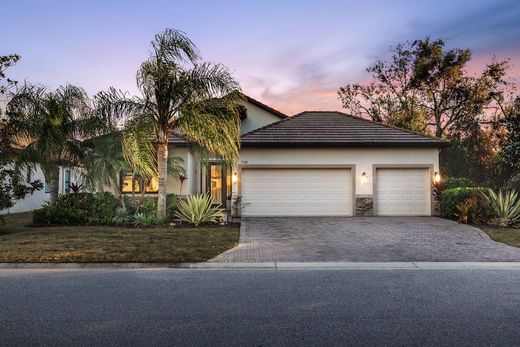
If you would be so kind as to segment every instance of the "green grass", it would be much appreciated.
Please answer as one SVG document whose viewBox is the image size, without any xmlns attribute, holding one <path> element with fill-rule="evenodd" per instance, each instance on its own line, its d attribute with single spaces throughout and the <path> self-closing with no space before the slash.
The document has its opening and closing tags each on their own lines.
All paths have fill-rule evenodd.
<svg viewBox="0 0 520 347">
<path fill-rule="evenodd" d="M 235 227 L 208 227 L 186 228 L 163 227 L 146 229 L 142 229 L 102 226 L 68 226 L 34 227 L 27 226 L 31 223 L 31 213 L 9 214 L 5 219 L 7 224 L 0 226 L 0 262 L 166 262 L 173 263 L 206 261 L 238 244 L 239 228 Z"/>
<path fill-rule="evenodd" d="M 492 227 L 485 227 L 481 229 L 483 229 L 493 240 L 507 244 L 516 247 L 520 247 L 520 229 L 516 228 Z"/>
</svg>

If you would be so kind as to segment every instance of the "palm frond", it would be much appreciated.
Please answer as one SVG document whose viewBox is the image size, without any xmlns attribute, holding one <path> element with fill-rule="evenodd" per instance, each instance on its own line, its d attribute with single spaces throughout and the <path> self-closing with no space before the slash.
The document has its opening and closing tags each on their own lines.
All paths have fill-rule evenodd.
<svg viewBox="0 0 520 347">
<path fill-rule="evenodd" d="M 133 170 L 138 174 L 148 179 L 153 177 L 157 177 L 157 158 L 156 151 L 153 144 L 151 134 L 154 134 L 154 123 L 147 117 L 139 117 L 127 122 L 123 131 L 122 142 L 122 146 L 123 156 Z"/>
<path fill-rule="evenodd" d="M 181 62 L 194 62 L 200 59 L 200 53 L 195 45 L 187 36 L 184 32 L 169 28 L 161 33 L 157 34 L 151 44 L 154 51 L 154 56 L 161 60 Z"/>
</svg>

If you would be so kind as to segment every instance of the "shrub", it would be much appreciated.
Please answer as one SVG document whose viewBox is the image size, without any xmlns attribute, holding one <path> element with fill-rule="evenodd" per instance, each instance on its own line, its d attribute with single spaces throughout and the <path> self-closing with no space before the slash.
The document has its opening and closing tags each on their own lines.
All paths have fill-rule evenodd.
<svg viewBox="0 0 520 347">
<path fill-rule="evenodd" d="M 115 211 L 119 206 L 119 202 L 111 193 L 107 192 L 99 192 L 95 194 L 95 200 L 93 204 L 90 209 L 91 211 L 91 222 L 102 224 L 107 224 L 111 223 L 114 216 Z"/>
<path fill-rule="evenodd" d="M 476 191 L 478 191 L 478 188 L 466 187 L 458 187 L 444 190 L 440 196 L 440 200 L 441 216 L 448 218 L 455 218 L 458 212 L 457 207 L 458 204 L 462 203 L 472 195 Z"/>
<path fill-rule="evenodd" d="M 158 217 L 154 214 L 148 214 L 140 212 L 136 213 L 133 217 L 133 224 L 137 227 L 143 227 L 162 224 L 166 221 L 164 217 Z"/>
<path fill-rule="evenodd" d="M 51 224 L 50 219 L 50 215 L 52 212 L 48 210 L 52 209 L 53 208 L 49 206 L 42 206 L 42 208 L 33 211 L 32 216 L 32 220 L 34 225 L 40 225 Z"/>
<path fill-rule="evenodd" d="M 75 225 L 86 224 L 89 219 L 89 212 L 85 210 L 71 207 L 59 208 L 57 207 L 45 206 L 40 209 L 33 211 L 33 223 L 39 225 L 57 225 Z"/>
<path fill-rule="evenodd" d="M 470 179 L 465 177 L 446 177 L 442 185 L 443 189 L 461 188 L 468 187 L 475 187 L 475 183 Z"/>
<path fill-rule="evenodd" d="M 224 215 L 223 211 L 219 207 L 213 207 L 210 197 L 207 195 L 203 194 L 201 195 L 193 195 L 184 200 L 179 201 L 177 210 L 175 213 L 175 217 L 184 222 L 197 226 L 202 223 L 218 222 Z"/>
<path fill-rule="evenodd" d="M 473 223 L 480 224 L 486 221 L 488 213 L 487 212 L 487 202 L 485 197 L 480 191 L 476 191 L 468 198 L 462 202 L 457 204 L 456 208 L 458 212 L 455 214 L 458 218 L 459 223 L 468 224 Z"/>
<path fill-rule="evenodd" d="M 114 212 L 111 222 L 114 224 L 118 225 L 122 225 L 126 224 L 130 221 L 130 217 L 129 212 L 126 208 L 118 207 Z"/>
<path fill-rule="evenodd" d="M 492 213 L 496 218 L 495 223 L 503 226 L 510 225 L 516 222 L 520 217 L 520 200 L 517 193 L 513 188 L 513 190 L 503 191 L 501 190 L 497 193 L 492 190 L 493 189 L 488 189 L 486 193 L 486 197 L 489 203 Z"/>
<path fill-rule="evenodd" d="M 167 194 L 167 211 L 169 216 L 173 217 L 176 209 L 177 208 L 178 200 L 179 200 L 177 195 L 172 193 L 168 193 L 170 194 Z"/>
<path fill-rule="evenodd" d="M 507 189 L 513 189 L 517 191 L 520 191 L 520 173 L 513 176 L 506 182 L 505 187 Z"/>
<path fill-rule="evenodd" d="M 145 197 L 142 202 L 140 210 L 140 212 L 151 215 L 151 214 L 155 214 L 157 210 L 157 198 Z"/>
<path fill-rule="evenodd" d="M 60 195 L 56 203 L 56 207 L 61 208 L 77 208 L 81 209 L 88 210 L 94 205 L 95 199 L 94 194 L 90 193 L 84 193 L 78 193 L 64 194 Z"/>
</svg>

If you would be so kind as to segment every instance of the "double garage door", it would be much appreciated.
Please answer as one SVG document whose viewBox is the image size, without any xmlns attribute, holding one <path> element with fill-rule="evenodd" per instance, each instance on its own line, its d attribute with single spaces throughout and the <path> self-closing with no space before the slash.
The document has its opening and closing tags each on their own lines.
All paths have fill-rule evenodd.
<svg viewBox="0 0 520 347">
<path fill-rule="evenodd" d="M 241 178 L 242 216 L 352 216 L 354 197 L 352 170 L 347 168 L 243 168 Z M 404 216 L 430 215 L 430 185 L 428 169 L 416 169 L 386 168 L 376 170 L 375 175 L 374 207 L 377 215 Z"/>
<path fill-rule="evenodd" d="M 247 216 L 352 216 L 352 178 L 350 169 L 332 169 L 314 168 L 264 169 L 243 168 L 241 177 L 242 215 Z"/>
</svg>

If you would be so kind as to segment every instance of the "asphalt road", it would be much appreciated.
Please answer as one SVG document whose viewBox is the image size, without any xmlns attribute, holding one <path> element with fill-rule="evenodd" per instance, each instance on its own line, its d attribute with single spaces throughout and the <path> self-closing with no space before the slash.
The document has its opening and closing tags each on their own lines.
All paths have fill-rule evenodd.
<svg viewBox="0 0 520 347">
<path fill-rule="evenodd" d="M 520 345 L 520 270 L 224 270 L 178 270 L 0 270 L 0 345 L 111 345 L 255 345 L 469 345 Z"/>
</svg>

